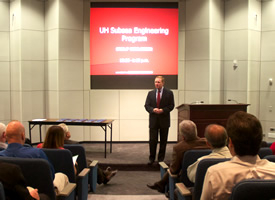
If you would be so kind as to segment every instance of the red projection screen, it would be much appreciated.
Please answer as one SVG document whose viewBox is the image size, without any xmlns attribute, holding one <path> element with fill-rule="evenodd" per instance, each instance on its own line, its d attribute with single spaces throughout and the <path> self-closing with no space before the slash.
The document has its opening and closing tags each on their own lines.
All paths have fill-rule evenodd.
<svg viewBox="0 0 275 200">
<path fill-rule="evenodd" d="M 92 2 L 90 10 L 90 67 L 91 89 L 149 89 L 154 87 L 154 78 L 158 75 L 163 75 L 166 80 L 165 86 L 171 89 L 177 89 L 178 77 L 178 4 L 174 2 L 172 3 L 138 3 Z"/>
</svg>

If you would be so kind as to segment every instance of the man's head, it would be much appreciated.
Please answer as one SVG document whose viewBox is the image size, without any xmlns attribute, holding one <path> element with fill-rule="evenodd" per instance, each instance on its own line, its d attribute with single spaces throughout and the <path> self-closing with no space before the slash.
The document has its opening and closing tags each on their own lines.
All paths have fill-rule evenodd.
<svg viewBox="0 0 275 200">
<path fill-rule="evenodd" d="M 71 135 L 69 131 L 69 129 L 67 125 L 63 123 L 62 123 L 57 126 L 59 126 L 63 129 L 64 133 L 64 140 L 70 140 L 68 139 L 72 136 Z"/>
<path fill-rule="evenodd" d="M 194 140 L 197 138 L 197 128 L 194 122 L 189 120 L 183 120 L 179 125 L 180 134 L 181 134 L 183 138 L 186 142 Z"/>
<path fill-rule="evenodd" d="M 163 76 L 157 76 L 155 79 L 154 84 L 155 82 L 155 87 L 156 89 L 160 89 L 164 86 L 165 80 Z"/>
<path fill-rule="evenodd" d="M 9 122 L 6 128 L 6 138 L 9 144 L 12 143 L 17 143 L 24 144 L 25 140 L 25 129 L 22 123 L 18 121 L 13 121 Z"/>
<path fill-rule="evenodd" d="M 257 155 L 261 145 L 263 135 L 262 132 L 262 127 L 260 121 L 254 116 L 245 112 L 241 111 L 235 113 L 228 118 L 227 125 L 226 127 L 229 139 L 229 147 L 232 154 L 232 149 L 234 150 L 233 154 L 234 153 L 240 156 L 250 155 L 254 156 Z"/>
<path fill-rule="evenodd" d="M 211 124 L 207 126 L 205 130 L 205 134 L 204 135 L 207 140 L 208 144 L 213 148 L 221 148 L 225 146 L 226 146 L 228 137 L 227 134 L 227 133 L 224 127 L 219 125 L 213 124 Z"/>
<path fill-rule="evenodd" d="M 0 123 L 0 142 L 6 142 L 6 138 L 5 133 L 6 129 L 6 125 L 2 123 Z"/>
</svg>

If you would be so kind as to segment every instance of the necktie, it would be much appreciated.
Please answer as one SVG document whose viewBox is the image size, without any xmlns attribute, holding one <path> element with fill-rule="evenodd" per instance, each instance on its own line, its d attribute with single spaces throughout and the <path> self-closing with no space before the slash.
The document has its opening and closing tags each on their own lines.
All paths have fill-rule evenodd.
<svg viewBox="0 0 275 200">
<path fill-rule="evenodd" d="M 161 91 L 159 90 L 158 89 L 157 100 L 157 108 L 160 108 L 160 95 Z"/>
</svg>

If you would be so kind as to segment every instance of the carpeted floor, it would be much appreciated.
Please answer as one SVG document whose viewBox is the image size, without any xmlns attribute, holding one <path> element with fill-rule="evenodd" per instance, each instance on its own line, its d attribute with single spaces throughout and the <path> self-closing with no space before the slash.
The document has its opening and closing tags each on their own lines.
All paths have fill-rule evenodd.
<svg viewBox="0 0 275 200">
<path fill-rule="evenodd" d="M 163 195 L 89 195 L 88 200 L 167 200 L 167 198 Z"/>
<path fill-rule="evenodd" d="M 107 145 L 107 158 L 104 158 L 104 143 L 82 143 L 86 150 L 86 158 L 93 160 L 98 160 L 100 166 L 104 168 L 108 166 L 122 170 L 127 171 L 150 171 L 159 169 L 157 162 L 152 166 L 148 166 L 147 164 L 149 160 L 149 143 L 112 143 L 112 153 L 110 153 L 110 144 Z M 174 143 L 168 143 L 166 150 L 166 156 L 164 161 L 168 164 L 170 163 L 172 156 L 172 150 Z"/>
<path fill-rule="evenodd" d="M 113 200 L 124 199 L 136 200 L 140 199 L 144 200 L 167 199 L 164 194 L 158 193 L 157 191 L 149 189 L 145 184 L 157 182 L 160 178 L 159 166 L 156 161 L 152 166 L 148 165 L 149 147 L 148 143 L 113 143 L 113 151 L 111 154 L 109 151 L 109 144 L 108 149 L 107 158 L 104 158 L 104 143 L 82 143 L 86 150 L 86 158 L 93 160 L 99 160 L 99 167 L 106 169 L 107 165 L 112 167 L 112 169 L 117 169 L 119 170 L 115 177 L 106 185 L 98 185 L 95 193 L 89 193 L 89 199 Z M 172 157 L 172 150 L 174 143 L 167 144 L 165 163 L 169 164 Z"/>
</svg>

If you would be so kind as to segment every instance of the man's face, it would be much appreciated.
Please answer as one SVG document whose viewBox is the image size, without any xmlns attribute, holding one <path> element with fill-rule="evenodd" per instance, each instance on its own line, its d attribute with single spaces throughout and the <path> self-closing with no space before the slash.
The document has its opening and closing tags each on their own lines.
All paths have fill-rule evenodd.
<svg viewBox="0 0 275 200">
<path fill-rule="evenodd" d="M 156 78 L 155 81 L 155 88 L 157 89 L 161 89 L 163 87 L 163 83 L 161 78 Z"/>
</svg>

